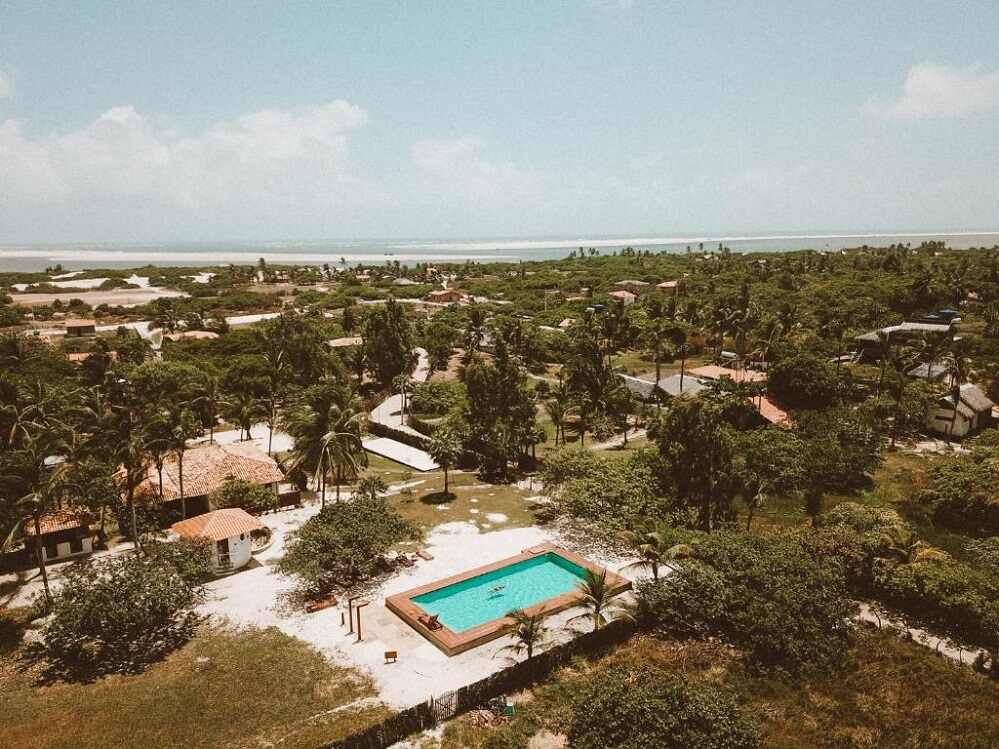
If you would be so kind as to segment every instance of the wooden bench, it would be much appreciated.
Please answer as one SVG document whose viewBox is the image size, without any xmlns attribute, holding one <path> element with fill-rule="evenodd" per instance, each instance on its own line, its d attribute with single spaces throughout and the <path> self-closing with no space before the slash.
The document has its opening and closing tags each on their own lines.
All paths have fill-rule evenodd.
<svg viewBox="0 0 999 749">
<path fill-rule="evenodd" d="M 384 654 L 385 664 L 396 663 L 398 656 L 397 651 L 385 651 Z"/>
<path fill-rule="evenodd" d="M 337 605 L 337 599 L 332 596 L 322 600 L 308 602 L 305 607 L 307 613 L 312 613 L 326 609 Z"/>
</svg>

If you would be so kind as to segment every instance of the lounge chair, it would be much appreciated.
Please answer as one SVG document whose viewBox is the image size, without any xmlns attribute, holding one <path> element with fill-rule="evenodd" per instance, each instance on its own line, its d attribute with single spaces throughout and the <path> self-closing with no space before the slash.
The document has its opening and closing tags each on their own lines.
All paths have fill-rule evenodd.
<svg viewBox="0 0 999 749">
<path fill-rule="evenodd" d="M 435 559 L 430 553 L 424 550 L 420 549 L 415 552 L 416 555 L 422 559 L 428 561 Z"/>
<path fill-rule="evenodd" d="M 437 630 L 442 628 L 443 626 L 439 621 L 439 615 L 420 615 L 418 618 L 418 622 L 422 624 L 430 630 Z"/>
</svg>

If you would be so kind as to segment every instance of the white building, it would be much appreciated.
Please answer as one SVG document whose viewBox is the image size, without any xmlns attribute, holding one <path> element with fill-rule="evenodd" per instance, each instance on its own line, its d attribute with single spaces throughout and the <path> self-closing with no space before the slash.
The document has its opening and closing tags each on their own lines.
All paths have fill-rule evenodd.
<svg viewBox="0 0 999 749">
<path fill-rule="evenodd" d="M 991 425 L 993 404 L 980 388 L 970 383 L 965 383 L 960 386 L 960 397 L 955 416 L 954 397 L 951 393 L 942 396 L 927 414 L 926 426 L 934 432 L 959 438 Z"/>
<path fill-rule="evenodd" d="M 250 514 L 240 508 L 228 508 L 209 512 L 174 524 L 170 528 L 181 537 L 207 539 L 213 543 L 213 568 L 216 574 L 222 575 L 229 574 L 246 565 L 252 556 L 252 543 L 251 534 L 255 531 L 263 531 L 267 528 Z"/>
</svg>

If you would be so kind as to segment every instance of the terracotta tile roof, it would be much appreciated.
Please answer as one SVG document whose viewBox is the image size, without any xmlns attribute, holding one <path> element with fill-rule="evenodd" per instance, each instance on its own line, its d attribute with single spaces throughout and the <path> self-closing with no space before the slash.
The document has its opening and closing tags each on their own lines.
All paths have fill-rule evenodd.
<svg viewBox="0 0 999 749">
<path fill-rule="evenodd" d="M 213 331 L 197 330 L 191 330 L 165 334 L 164 338 L 172 341 L 185 340 L 211 340 L 219 338 L 219 334 Z"/>
<path fill-rule="evenodd" d="M 206 495 L 219 486 L 229 477 L 246 480 L 258 484 L 268 484 L 283 481 L 285 477 L 274 459 L 251 443 L 242 443 L 227 445 L 210 444 L 188 449 L 184 457 L 184 489 L 186 498 Z M 179 478 L 176 459 L 171 455 L 165 463 L 163 471 L 163 500 L 168 501 L 180 498 Z M 155 466 L 151 465 L 146 478 L 137 489 L 136 495 L 158 496 L 158 476 Z"/>
<path fill-rule="evenodd" d="M 754 404 L 756 404 L 761 415 L 765 420 L 772 424 L 780 426 L 790 426 L 791 422 L 789 415 L 764 396 L 761 400 L 754 399 Z"/>
<path fill-rule="evenodd" d="M 607 295 L 616 298 L 626 300 L 632 299 L 632 300 L 637 298 L 635 294 L 626 290 L 610 291 Z"/>
<path fill-rule="evenodd" d="M 692 375 L 709 379 L 729 378 L 738 383 L 743 382 L 761 382 L 766 381 L 767 377 L 765 373 L 752 370 L 736 370 L 715 365 L 707 365 L 689 370 Z"/>
<path fill-rule="evenodd" d="M 77 510 L 67 509 L 48 512 L 42 515 L 40 519 L 40 527 L 42 535 L 60 531 L 86 527 L 89 522 L 89 518 L 85 512 Z M 34 522 L 27 518 L 22 526 L 24 535 L 33 537 L 35 533 Z"/>
<path fill-rule="evenodd" d="M 219 541 L 249 533 L 255 530 L 263 530 L 265 526 L 244 510 L 239 508 L 228 508 L 210 512 L 172 524 L 171 529 L 180 536 L 187 538 L 205 538 L 214 541 Z"/>
</svg>

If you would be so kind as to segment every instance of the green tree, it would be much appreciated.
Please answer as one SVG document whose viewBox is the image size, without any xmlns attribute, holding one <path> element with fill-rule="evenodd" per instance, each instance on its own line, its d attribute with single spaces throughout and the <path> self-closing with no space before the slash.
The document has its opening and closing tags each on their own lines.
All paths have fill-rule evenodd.
<svg viewBox="0 0 999 749">
<path fill-rule="evenodd" d="M 665 481 L 674 488 L 678 501 L 697 509 L 699 526 L 709 532 L 723 522 L 735 518 L 734 501 L 740 490 L 740 478 L 736 461 L 735 441 L 731 429 L 725 421 L 725 399 L 721 396 L 703 395 L 697 398 L 675 398 L 649 428 L 649 436 L 658 444 Z"/>
<path fill-rule="evenodd" d="M 428 446 L 428 451 L 431 456 L 444 472 L 444 494 L 449 495 L 449 471 L 458 461 L 461 457 L 463 449 L 459 435 L 450 424 L 445 424 L 435 430 Z"/>
<path fill-rule="evenodd" d="M 230 477 L 208 495 L 210 509 L 239 508 L 253 514 L 259 514 L 277 508 L 277 497 L 273 488 L 268 486 Z"/>
<path fill-rule="evenodd" d="M 283 573 L 297 576 L 309 593 L 318 594 L 339 588 L 346 589 L 377 573 L 383 555 L 398 542 L 418 539 L 420 533 L 415 526 L 405 520 L 380 497 L 359 497 L 348 504 L 330 504 L 307 521 L 292 537 L 288 543 L 286 553 L 279 563 L 279 568 Z"/>
<path fill-rule="evenodd" d="M 362 330 L 364 359 L 367 368 L 379 383 L 388 387 L 397 376 L 411 373 L 416 363 L 412 328 L 402 306 L 390 298 L 385 305 L 372 310 L 367 314 Z"/>
</svg>

